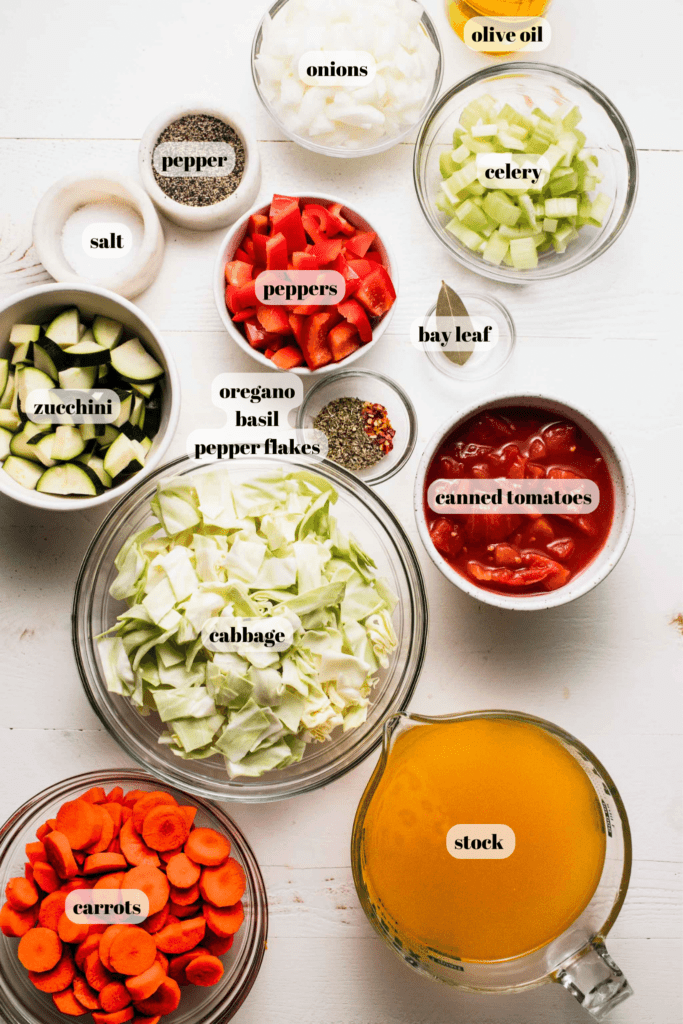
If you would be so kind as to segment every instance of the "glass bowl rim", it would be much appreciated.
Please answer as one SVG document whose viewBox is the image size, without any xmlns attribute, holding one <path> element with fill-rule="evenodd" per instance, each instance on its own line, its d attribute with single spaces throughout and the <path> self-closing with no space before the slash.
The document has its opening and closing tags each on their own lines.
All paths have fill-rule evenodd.
<svg viewBox="0 0 683 1024">
<path fill-rule="evenodd" d="M 636 145 L 632 134 L 622 115 L 606 94 L 582 76 L 558 66 L 540 62 L 520 61 L 483 68 L 459 81 L 436 101 L 422 122 L 414 150 L 413 163 L 413 184 L 423 216 L 435 236 L 462 266 L 488 279 L 519 285 L 560 278 L 587 266 L 611 247 L 623 233 L 633 213 L 639 185 L 639 167 Z M 442 225 L 438 225 L 433 217 L 431 197 L 425 194 L 426 185 L 421 167 L 427 133 L 437 117 L 453 98 L 474 84 L 502 77 L 533 77 L 534 72 L 540 72 L 570 83 L 584 92 L 605 111 L 620 138 L 628 173 L 628 182 L 621 216 L 615 228 L 601 238 L 594 249 L 589 249 L 574 266 L 555 265 L 556 269 L 541 273 L 522 271 L 486 264 L 445 236 Z"/>
<path fill-rule="evenodd" d="M 409 423 L 408 438 L 403 454 L 394 466 L 376 477 L 360 478 L 352 474 L 354 478 L 368 486 L 375 486 L 385 482 L 393 477 L 406 465 L 413 453 L 417 438 L 417 415 L 414 405 L 405 391 L 396 381 L 376 371 L 359 368 L 355 369 L 341 370 L 334 374 L 320 379 L 306 394 L 297 414 L 297 428 L 301 430 L 304 426 L 304 418 L 311 399 L 314 395 L 344 378 L 373 378 L 393 390 L 405 408 Z M 335 467 L 339 465 L 328 459 L 324 462 L 331 462 Z"/>
</svg>

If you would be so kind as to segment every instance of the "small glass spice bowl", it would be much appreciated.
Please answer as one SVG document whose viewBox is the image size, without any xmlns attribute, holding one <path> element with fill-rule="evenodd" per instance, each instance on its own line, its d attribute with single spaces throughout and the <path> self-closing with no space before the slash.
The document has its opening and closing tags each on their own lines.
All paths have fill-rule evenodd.
<svg viewBox="0 0 683 1024">
<path fill-rule="evenodd" d="M 375 485 L 389 480 L 407 463 L 414 449 L 417 436 L 417 419 L 414 407 L 405 391 L 394 381 L 374 371 L 349 369 L 321 379 L 307 394 L 298 412 L 297 429 L 311 429 L 318 414 L 332 401 L 344 398 L 356 398 L 369 403 L 382 405 L 386 408 L 389 421 L 395 432 L 392 450 L 371 467 L 352 473 L 367 485 Z"/>
<path fill-rule="evenodd" d="M 471 293 L 458 293 L 471 317 L 493 320 L 498 328 L 498 338 L 495 345 L 489 349 L 474 349 L 465 363 L 460 364 L 452 360 L 446 351 L 425 348 L 425 353 L 431 364 L 440 372 L 454 381 L 465 383 L 480 381 L 489 378 L 502 370 L 511 357 L 516 341 L 516 329 L 510 313 L 500 302 L 490 296 Z M 433 321 L 436 314 L 436 303 L 424 317 L 424 330 L 434 330 Z"/>
</svg>

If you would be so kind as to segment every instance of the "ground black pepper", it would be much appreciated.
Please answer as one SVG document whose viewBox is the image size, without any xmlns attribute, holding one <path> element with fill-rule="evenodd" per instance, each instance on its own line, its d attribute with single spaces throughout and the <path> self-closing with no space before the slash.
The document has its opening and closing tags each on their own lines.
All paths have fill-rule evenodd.
<svg viewBox="0 0 683 1024">
<path fill-rule="evenodd" d="M 313 426 L 328 437 L 328 458 L 347 469 L 357 471 L 373 466 L 392 450 L 394 431 L 388 419 L 386 409 L 380 405 L 367 403 L 357 398 L 344 397 L 332 401 L 323 408 L 314 421 Z"/>
<path fill-rule="evenodd" d="M 157 139 L 155 146 L 167 142 L 193 141 L 210 142 L 225 142 L 231 144 L 235 153 L 235 166 L 229 175 L 218 177 L 177 177 L 162 175 L 153 168 L 155 180 L 164 193 L 177 202 L 190 206 L 200 207 L 214 205 L 231 195 L 238 187 L 243 177 L 245 166 L 245 147 L 241 138 L 235 130 L 223 121 L 210 115 L 195 114 L 182 117 L 168 125 Z"/>
</svg>

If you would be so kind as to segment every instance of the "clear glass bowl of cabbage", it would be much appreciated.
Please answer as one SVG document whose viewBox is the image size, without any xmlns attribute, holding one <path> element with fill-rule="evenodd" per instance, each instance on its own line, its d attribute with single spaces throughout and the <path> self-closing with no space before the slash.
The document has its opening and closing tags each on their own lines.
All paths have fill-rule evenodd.
<svg viewBox="0 0 683 1024">
<path fill-rule="evenodd" d="M 72 623 L 75 655 L 86 694 L 104 725 L 130 756 L 165 783 L 209 799 L 265 803 L 323 787 L 358 764 L 380 743 L 385 718 L 407 707 L 423 663 L 427 632 L 427 603 L 421 571 L 411 543 L 392 511 L 367 487 L 335 464 L 256 457 L 203 466 L 184 457 L 163 467 L 128 494 L 102 524 L 87 553 L 76 586 Z M 292 624 L 292 642 L 283 652 L 217 653 L 204 647 L 203 626 L 218 617 L 227 624 L 261 616 L 285 616 Z"/>
<path fill-rule="evenodd" d="M 630 219 L 639 185 L 637 155 L 633 138 L 621 114 L 607 97 L 589 82 L 564 69 L 535 62 L 516 62 L 482 70 L 461 81 L 439 99 L 422 124 L 414 155 L 414 181 L 422 211 L 431 229 L 460 264 L 493 280 L 522 284 L 560 277 L 592 263 L 618 239 Z M 478 165 L 491 154 L 502 154 L 521 167 L 543 167 L 543 176 L 534 183 L 529 176 L 518 184 L 483 184 L 487 173 Z"/>
</svg>

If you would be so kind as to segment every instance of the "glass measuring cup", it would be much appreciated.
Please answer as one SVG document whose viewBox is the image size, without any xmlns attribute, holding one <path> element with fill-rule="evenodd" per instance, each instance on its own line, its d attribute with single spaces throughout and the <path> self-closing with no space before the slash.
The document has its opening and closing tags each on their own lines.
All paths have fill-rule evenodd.
<svg viewBox="0 0 683 1024">
<path fill-rule="evenodd" d="M 484 711 L 437 718 L 400 714 L 386 720 L 382 756 L 359 805 L 353 829 L 352 862 L 355 884 L 363 909 L 376 930 L 394 951 L 417 972 L 467 991 L 497 993 L 519 991 L 553 981 L 563 985 L 595 1019 L 601 1020 L 633 993 L 626 979 L 609 955 L 604 941 L 621 910 L 627 891 L 631 867 L 631 836 L 626 812 L 614 783 L 595 756 L 575 738 L 545 720 L 511 711 Z M 453 941 L 440 943 L 416 934 L 420 930 L 399 922 L 389 908 L 386 890 L 376 883 L 387 863 L 377 864 L 376 824 L 386 817 L 388 787 L 398 775 L 391 757 L 395 757 L 399 772 L 409 766 L 409 779 L 417 782 L 412 792 L 417 824 L 396 823 L 398 828 L 419 829 L 420 806 L 430 806 L 431 822 L 439 821 L 436 847 L 431 836 L 417 834 L 418 868 L 428 878 L 436 870 L 431 851 L 452 842 L 438 799 L 424 799 L 437 779 L 430 777 L 430 761 L 421 755 L 414 731 L 431 727 L 431 737 L 447 745 L 454 734 L 448 727 L 463 723 L 497 727 L 501 723 L 527 729 L 530 742 L 550 745 L 591 796 L 604 853 L 596 879 L 583 906 L 558 935 L 527 953 L 487 959 L 456 950 L 459 922 L 453 919 Z M 481 776 L 470 779 L 449 777 L 454 797 L 449 824 L 459 827 L 457 809 L 458 793 L 480 792 L 488 814 L 496 803 L 487 800 Z M 565 796 L 559 776 L 551 776 L 549 798 L 554 813 L 573 825 L 577 819 L 576 807 Z M 407 844 L 399 852 L 404 879 L 413 878 L 411 852 Z M 518 827 L 514 849 L 522 856 L 526 835 Z M 535 896 L 536 876 L 526 879 L 532 903 Z M 518 763 L 511 763 L 507 775 L 513 785 Z M 498 816 L 484 819 L 504 823 L 505 811 L 498 806 Z M 491 893 L 497 898 L 496 876 L 490 875 Z M 539 807 L 537 820 L 543 823 L 544 807 Z M 556 888 L 566 885 L 566 879 L 558 876 Z M 493 825 L 499 837 L 504 834 L 501 825 Z M 437 853 L 442 868 L 447 854 Z M 516 902 L 509 909 L 512 916 L 516 911 Z M 461 826 L 471 833 L 476 826 Z M 443 892 L 444 905 L 451 894 Z M 405 901 L 407 889 L 400 894 Z"/>
</svg>

